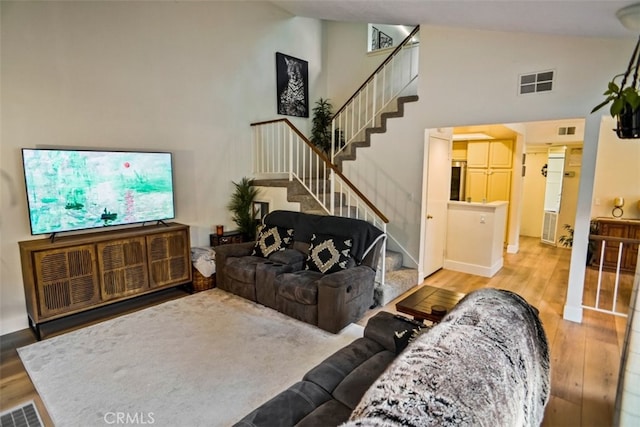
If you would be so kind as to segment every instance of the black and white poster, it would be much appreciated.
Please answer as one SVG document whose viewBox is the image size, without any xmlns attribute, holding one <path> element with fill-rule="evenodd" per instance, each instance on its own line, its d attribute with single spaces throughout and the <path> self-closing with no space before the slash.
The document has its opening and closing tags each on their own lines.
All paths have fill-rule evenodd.
<svg viewBox="0 0 640 427">
<path fill-rule="evenodd" d="M 276 57 L 277 87 L 277 106 L 278 114 L 300 117 L 309 117 L 308 88 L 308 62 L 300 59 L 296 58 L 277 52 Z"/>
</svg>

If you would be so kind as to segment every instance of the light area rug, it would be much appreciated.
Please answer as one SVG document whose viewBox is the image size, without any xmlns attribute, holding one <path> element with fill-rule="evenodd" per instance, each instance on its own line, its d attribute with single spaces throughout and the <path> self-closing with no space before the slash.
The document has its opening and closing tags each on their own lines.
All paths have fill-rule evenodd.
<svg viewBox="0 0 640 427">
<path fill-rule="evenodd" d="M 123 424 L 151 424 L 155 426 L 229 426 L 261 404 L 300 379 L 310 369 L 335 351 L 363 335 L 363 328 L 355 324 L 350 325 L 337 334 L 332 334 L 221 290 L 211 289 L 116 318 L 18 349 L 19 355 L 56 426 L 101 426 Z"/>
</svg>

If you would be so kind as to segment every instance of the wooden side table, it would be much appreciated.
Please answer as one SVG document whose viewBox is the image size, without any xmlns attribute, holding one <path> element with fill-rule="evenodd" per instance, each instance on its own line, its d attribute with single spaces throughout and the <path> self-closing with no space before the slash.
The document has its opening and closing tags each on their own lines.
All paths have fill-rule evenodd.
<svg viewBox="0 0 640 427">
<path fill-rule="evenodd" d="M 465 294 L 461 293 L 424 285 L 422 288 L 413 293 L 396 304 L 396 310 L 402 313 L 408 314 L 413 316 L 415 320 L 421 321 L 428 320 L 434 323 L 438 323 L 450 309 L 452 309 Z"/>
<path fill-rule="evenodd" d="M 242 234 L 237 231 L 227 231 L 229 232 L 224 232 L 222 236 L 215 234 L 210 234 L 210 246 L 214 247 L 215 246 L 226 245 L 224 244 L 242 243 L 243 241 Z"/>
</svg>

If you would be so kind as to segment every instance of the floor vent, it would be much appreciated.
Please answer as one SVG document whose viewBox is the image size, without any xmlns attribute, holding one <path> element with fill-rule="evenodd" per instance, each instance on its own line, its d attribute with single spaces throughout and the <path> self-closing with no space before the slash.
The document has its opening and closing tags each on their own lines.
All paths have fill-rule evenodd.
<svg viewBox="0 0 640 427">
<path fill-rule="evenodd" d="M 520 75 L 520 81 L 519 94 L 526 94 L 551 91 L 553 89 L 554 71 L 544 71 L 542 72 Z"/>
<path fill-rule="evenodd" d="M 545 211 L 543 219 L 543 226 L 541 240 L 544 243 L 556 245 L 556 237 L 557 223 L 558 213 L 550 211 Z"/>
<path fill-rule="evenodd" d="M 18 407 L 5 411 L 0 414 L 0 427 L 43 427 L 43 424 L 33 401 L 32 401 Z"/>
</svg>

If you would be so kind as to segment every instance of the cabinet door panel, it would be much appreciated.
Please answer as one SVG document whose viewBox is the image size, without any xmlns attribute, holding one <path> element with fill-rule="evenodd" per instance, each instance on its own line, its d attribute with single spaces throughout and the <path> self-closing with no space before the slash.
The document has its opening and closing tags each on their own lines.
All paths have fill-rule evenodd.
<svg viewBox="0 0 640 427">
<path fill-rule="evenodd" d="M 95 253 L 92 244 L 67 248 L 41 251 L 33 253 L 36 269 L 36 280 L 40 314 L 43 318 L 91 306 L 99 301 L 98 279 L 95 267 Z"/>
<path fill-rule="evenodd" d="M 480 202 L 486 198 L 487 178 L 488 176 L 485 169 L 468 169 L 467 171 L 466 194 L 467 198 L 471 197 L 471 201 L 476 202 Z"/>
<path fill-rule="evenodd" d="M 104 300 L 114 299 L 141 292 L 149 288 L 149 283 L 146 265 L 147 261 L 144 236 L 119 240 L 113 240 L 97 244 L 98 258 L 101 276 L 101 292 Z"/>
<path fill-rule="evenodd" d="M 175 283 L 179 283 L 189 279 L 191 271 L 189 252 L 188 236 L 185 231 L 175 231 L 147 236 L 147 246 L 149 261 L 150 287 L 158 287 Z"/>
<path fill-rule="evenodd" d="M 511 170 L 491 170 L 488 175 L 487 190 L 487 201 L 510 201 L 510 192 Z"/>
<path fill-rule="evenodd" d="M 513 141 L 509 140 L 505 140 L 503 141 L 493 141 L 490 143 L 489 160 L 489 168 L 512 168 L 513 146 Z"/>
<path fill-rule="evenodd" d="M 625 259 L 623 260 L 623 264 L 624 268 L 631 271 L 635 271 L 637 264 L 638 260 L 639 244 L 627 244 Z M 640 223 L 638 224 L 632 224 L 628 225 L 628 238 L 640 240 Z"/>
<path fill-rule="evenodd" d="M 489 158 L 489 141 L 473 141 L 468 143 L 467 148 L 467 168 L 486 168 L 490 165 L 488 164 Z"/>
</svg>

